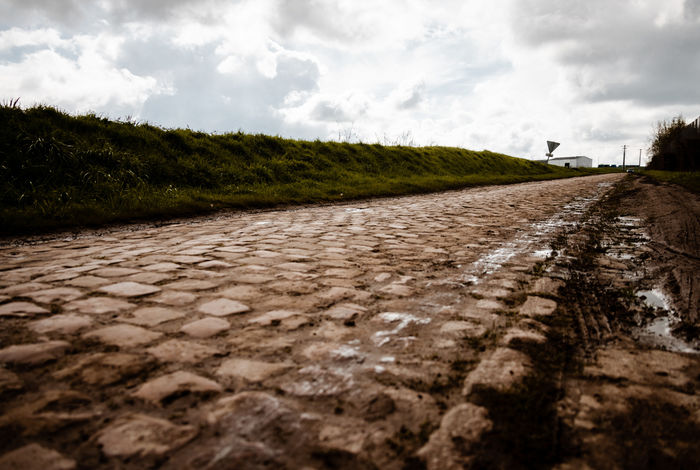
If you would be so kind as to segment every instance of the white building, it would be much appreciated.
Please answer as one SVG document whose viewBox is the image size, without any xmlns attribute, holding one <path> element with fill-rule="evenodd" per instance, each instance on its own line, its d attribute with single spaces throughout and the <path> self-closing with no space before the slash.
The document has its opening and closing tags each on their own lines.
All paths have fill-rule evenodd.
<svg viewBox="0 0 700 470">
<path fill-rule="evenodd" d="M 555 165 L 570 168 L 588 168 L 592 167 L 592 159 L 584 156 L 574 156 L 570 157 L 562 157 L 550 158 L 548 164 Z"/>
</svg>

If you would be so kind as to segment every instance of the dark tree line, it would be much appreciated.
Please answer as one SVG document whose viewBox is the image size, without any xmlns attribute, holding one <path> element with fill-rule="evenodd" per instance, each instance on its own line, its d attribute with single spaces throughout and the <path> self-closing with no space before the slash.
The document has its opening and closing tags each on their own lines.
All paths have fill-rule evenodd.
<svg viewBox="0 0 700 470">
<path fill-rule="evenodd" d="M 652 157 L 649 167 L 653 169 L 679 171 L 700 171 L 700 117 L 690 124 L 686 124 L 682 117 L 674 117 L 670 122 L 664 121 L 658 122 L 655 128 L 651 146 L 649 152 Z"/>
</svg>

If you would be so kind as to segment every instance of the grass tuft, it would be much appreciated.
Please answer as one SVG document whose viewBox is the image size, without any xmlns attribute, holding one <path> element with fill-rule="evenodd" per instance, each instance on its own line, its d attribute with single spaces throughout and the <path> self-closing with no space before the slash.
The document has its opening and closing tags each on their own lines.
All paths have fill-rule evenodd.
<svg viewBox="0 0 700 470">
<path fill-rule="evenodd" d="M 696 171 L 675 171 L 653 170 L 643 170 L 640 173 L 657 181 L 670 183 L 679 185 L 692 192 L 700 195 L 700 172 Z"/>
</svg>

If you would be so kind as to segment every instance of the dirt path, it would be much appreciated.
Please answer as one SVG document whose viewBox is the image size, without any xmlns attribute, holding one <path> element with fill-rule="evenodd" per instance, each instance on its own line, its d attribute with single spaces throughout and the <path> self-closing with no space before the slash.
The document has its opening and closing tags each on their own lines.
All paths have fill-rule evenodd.
<svg viewBox="0 0 700 470">
<path fill-rule="evenodd" d="M 697 333 L 699 263 L 700 247 L 697 236 L 700 199 L 681 189 L 636 178 L 625 182 L 586 215 L 586 224 L 570 234 L 563 249 L 566 257 L 548 268 L 548 275 L 560 275 L 567 282 L 559 291 L 560 340 L 570 351 L 565 361 L 559 361 L 563 375 L 557 406 L 560 428 L 560 459 L 566 462 L 560 468 L 650 469 L 657 468 L 700 468 L 700 450 L 696 444 L 700 428 L 700 338 Z"/>
<path fill-rule="evenodd" d="M 566 337 L 575 314 L 555 315 L 569 304 L 558 289 L 570 287 L 571 257 L 565 248 L 587 239 L 577 222 L 622 176 L 607 175 L 569 180 L 486 188 L 347 205 L 229 216 L 209 221 L 4 248 L 0 253 L 0 412 L 0 468 L 351 468 L 544 467 L 582 455 L 583 444 L 573 444 L 584 434 L 574 423 L 585 399 L 575 400 L 571 367 L 580 359 L 578 339 Z M 691 358 L 679 366 L 686 373 L 698 364 Z M 597 346 L 591 333 L 585 339 L 589 353 Z M 550 256 L 552 240 L 563 256 Z"/>
<path fill-rule="evenodd" d="M 656 271 L 653 276 L 672 298 L 674 306 L 688 329 L 693 331 L 697 338 L 700 329 L 700 196 L 689 192 L 678 186 L 666 184 L 659 184 L 649 178 L 636 178 L 630 190 L 631 194 L 622 202 L 622 211 L 643 220 L 650 239 L 649 246 Z"/>
</svg>

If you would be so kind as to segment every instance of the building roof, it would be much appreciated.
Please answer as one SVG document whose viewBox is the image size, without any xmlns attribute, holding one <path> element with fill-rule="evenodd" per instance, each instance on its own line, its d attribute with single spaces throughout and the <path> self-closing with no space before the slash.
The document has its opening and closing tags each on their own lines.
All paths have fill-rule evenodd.
<svg viewBox="0 0 700 470">
<path fill-rule="evenodd" d="M 589 157 L 583 156 L 572 156 L 568 157 L 557 157 L 548 159 L 551 161 L 554 160 L 567 160 L 574 159 L 585 158 L 591 160 L 593 160 Z"/>
</svg>

